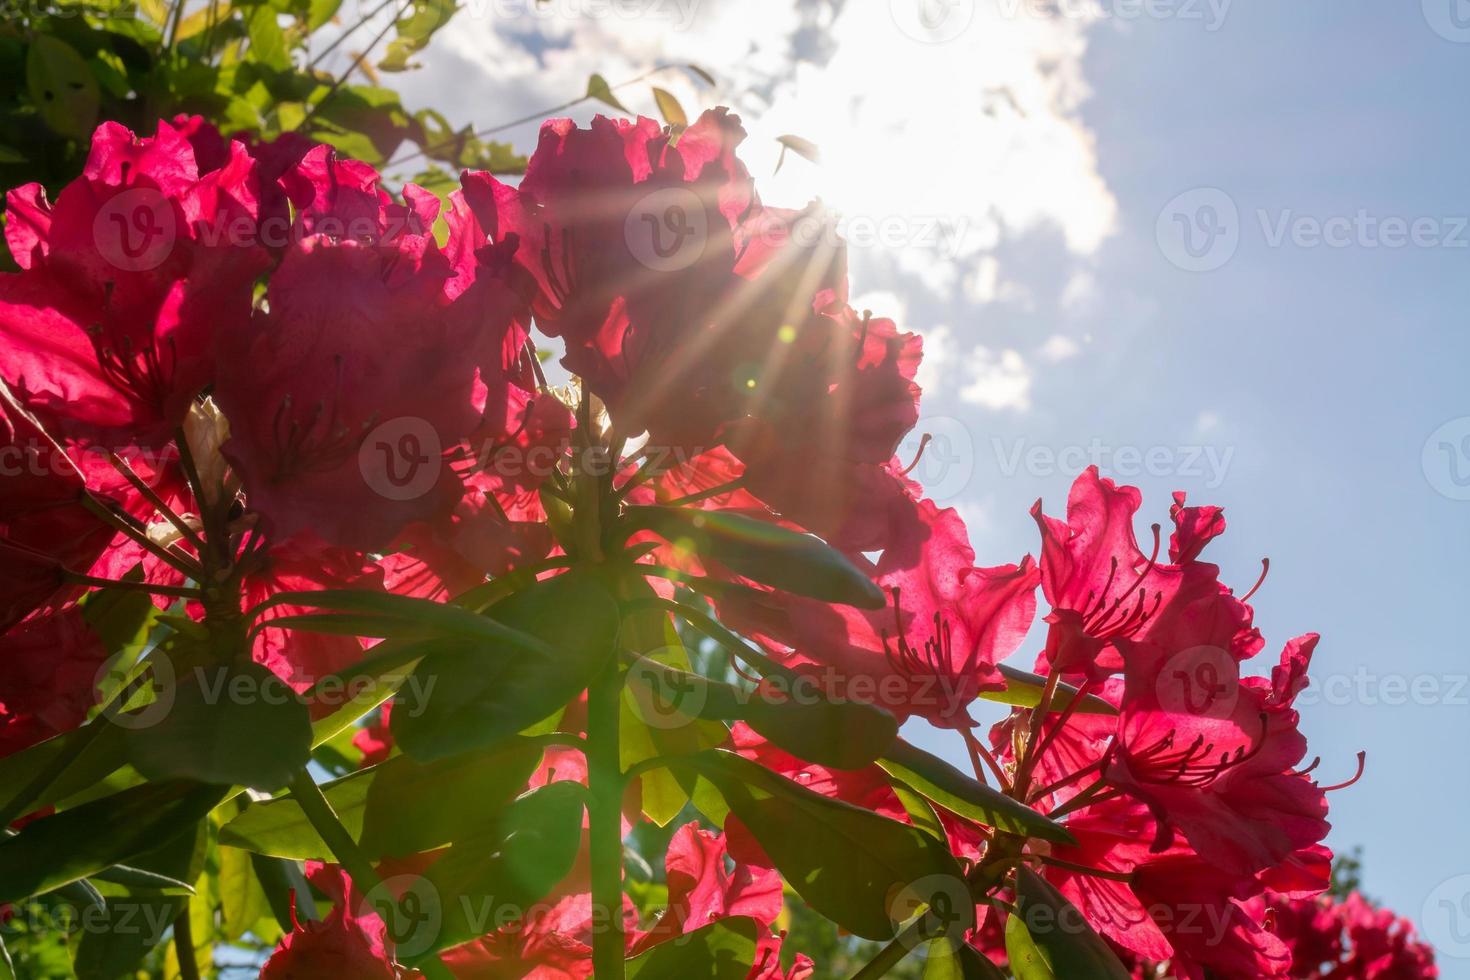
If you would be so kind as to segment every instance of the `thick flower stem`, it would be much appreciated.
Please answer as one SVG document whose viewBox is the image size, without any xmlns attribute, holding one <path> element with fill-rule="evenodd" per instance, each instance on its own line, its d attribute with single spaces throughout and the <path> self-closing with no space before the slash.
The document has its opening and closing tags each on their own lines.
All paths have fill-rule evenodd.
<svg viewBox="0 0 1470 980">
<path fill-rule="evenodd" d="M 623 925 L 621 804 L 625 782 L 620 766 L 619 723 L 622 680 L 617 661 L 613 660 L 588 691 L 588 770 L 591 795 L 589 803 L 591 889 L 593 912 L 593 963 L 596 980 L 623 980 L 625 944 Z"/>
</svg>

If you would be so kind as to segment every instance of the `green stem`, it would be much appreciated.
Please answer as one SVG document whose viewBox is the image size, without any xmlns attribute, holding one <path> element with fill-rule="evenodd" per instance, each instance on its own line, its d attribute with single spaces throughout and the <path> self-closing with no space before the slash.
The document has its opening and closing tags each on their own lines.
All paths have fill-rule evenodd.
<svg viewBox="0 0 1470 980">
<path fill-rule="evenodd" d="M 625 783 L 620 764 L 619 726 L 622 679 L 618 664 L 614 659 L 589 690 L 587 756 L 591 798 L 589 802 L 591 892 L 594 918 L 593 959 L 594 974 L 597 980 L 623 980 L 625 945 L 622 918 L 622 853 L 621 804 Z"/>
<path fill-rule="evenodd" d="M 322 839 L 338 862 L 348 873 L 362 894 L 368 894 L 381 884 L 371 861 L 344 827 L 321 790 L 308 771 L 304 769 L 291 782 L 292 794 L 313 828 Z"/>
<path fill-rule="evenodd" d="M 180 913 L 173 923 L 173 939 L 181 980 L 200 980 L 200 973 L 195 957 L 195 947 L 192 934 L 191 911 L 191 902 L 185 901 Z"/>
</svg>

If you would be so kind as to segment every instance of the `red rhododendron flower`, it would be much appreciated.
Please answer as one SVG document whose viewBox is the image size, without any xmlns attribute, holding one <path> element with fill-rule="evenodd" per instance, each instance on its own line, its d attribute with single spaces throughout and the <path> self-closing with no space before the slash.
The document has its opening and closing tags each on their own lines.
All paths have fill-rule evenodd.
<svg viewBox="0 0 1470 980">
<path fill-rule="evenodd" d="M 94 684 L 109 652 L 76 607 L 72 607 L 33 618 L 0 634 L 0 758 L 52 736 L 78 727 L 96 702 L 97 694 Z"/>
<path fill-rule="evenodd" d="M 738 596 L 718 601 L 723 615 L 795 663 L 833 669 L 849 682 L 858 678 L 866 693 L 854 691 L 851 696 L 880 705 L 902 719 L 916 713 L 947 727 L 970 728 L 969 706 L 980 692 L 1004 687 L 995 666 L 1019 646 L 1034 618 L 1037 571 L 1028 555 L 1020 564 L 977 569 L 962 520 L 954 509 L 941 510 L 928 500 L 917 505 L 924 536 L 920 546 L 887 550 L 875 564 L 861 558 L 854 559 L 892 599 L 888 609 L 863 610 L 784 595 L 743 602 Z M 911 552 L 918 556 L 913 564 L 902 563 Z"/>
<path fill-rule="evenodd" d="M 24 402 L 64 435 L 117 446 L 161 444 L 179 424 L 192 398 L 215 377 L 217 343 L 223 337 L 243 330 L 250 315 L 254 280 L 266 268 L 266 253 L 251 243 L 232 240 L 235 227 L 254 228 L 258 183 L 249 154 L 236 143 L 221 168 L 201 174 L 187 138 L 164 121 L 153 138 L 138 138 L 122 126 L 106 122 L 96 133 L 84 172 L 49 205 L 37 184 L 10 192 L 7 240 L 23 271 L 0 277 L 0 330 L 9 351 L 3 372 Z"/>
<path fill-rule="evenodd" d="M 0 634 L 53 598 L 63 589 L 63 570 L 87 572 L 115 537 L 113 529 L 83 507 L 84 481 L 81 473 L 58 445 L 16 403 L 0 383 Z"/>
<path fill-rule="evenodd" d="M 423 980 L 418 972 L 404 968 L 394 961 L 384 922 L 368 905 L 349 877 L 337 868 L 313 862 L 308 864 L 308 876 L 314 886 L 326 893 L 333 903 L 332 911 L 320 922 L 300 922 L 293 907 L 294 930 L 286 934 L 260 973 L 261 980 L 317 980 L 328 977 L 350 977 L 356 980 Z"/>
</svg>

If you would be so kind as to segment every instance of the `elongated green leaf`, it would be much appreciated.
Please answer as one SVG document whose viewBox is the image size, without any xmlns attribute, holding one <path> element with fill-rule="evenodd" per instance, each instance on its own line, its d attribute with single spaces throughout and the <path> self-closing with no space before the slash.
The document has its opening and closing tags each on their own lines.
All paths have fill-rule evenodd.
<svg viewBox="0 0 1470 980">
<path fill-rule="evenodd" d="M 530 793 L 511 804 L 481 835 L 458 842 L 425 873 L 427 888 L 410 891 L 421 911 L 404 917 L 411 934 L 397 940 L 399 955 L 410 965 L 443 948 L 457 944 L 507 924 L 507 912 L 525 911 L 548 894 L 572 869 L 580 849 L 584 809 L 581 785 L 561 780 Z M 426 915 L 420 900 L 430 895 L 439 912 Z"/>
<path fill-rule="evenodd" d="M 406 596 L 357 590 L 321 590 L 313 591 L 278 593 L 251 610 L 252 617 L 272 607 L 285 605 L 400 620 L 404 625 L 405 633 L 418 636 L 435 635 L 475 638 L 532 652 L 545 654 L 551 651 L 537 638 L 502 623 L 493 614 L 482 615 L 457 606 Z M 262 621 L 253 628 L 257 631 L 279 621 Z"/>
<path fill-rule="evenodd" d="M 322 785 L 322 791 L 342 822 L 370 858 L 404 856 L 439 847 L 484 828 L 510 802 L 532 774 L 540 757 L 540 749 L 527 740 L 516 738 L 486 751 L 467 753 L 423 765 L 404 755 Z M 300 859 L 330 859 L 331 854 L 291 794 L 277 799 L 254 804 L 220 829 L 220 843 L 267 855 Z M 442 801 L 444 805 L 425 806 L 425 800 Z"/>
<path fill-rule="evenodd" d="M 730 810 L 756 838 L 786 880 L 815 911 L 860 937 L 883 941 L 893 938 L 897 924 L 913 915 L 913 903 L 944 900 L 966 929 L 973 921 L 973 902 L 955 898 L 969 895 L 964 876 L 947 848 L 922 830 L 813 792 L 733 753 L 717 749 L 675 764 L 691 768 L 719 790 Z"/>
<path fill-rule="evenodd" d="M 250 931 L 261 918 L 271 914 L 268 900 L 256 877 L 250 853 L 234 848 L 221 848 L 219 852 L 219 868 L 217 879 L 220 900 L 222 937 L 228 942 L 234 942 Z"/>
<path fill-rule="evenodd" d="M 630 683 L 643 685 L 653 698 L 649 705 L 661 726 L 676 724 L 679 716 L 723 721 L 742 720 L 773 743 L 807 761 L 839 769 L 856 770 L 871 764 L 893 744 L 899 727 L 893 716 L 881 708 L 857 702 L 833 703 L 822 698 L 813 685 L 763 685 L 748 694 L 730 685 L 644 659 L 637 662 L 629 673 Z"/>
<path fill-rule="evenodd" d="M 312 734 L 307 708 L 294 692 L 264 666 L 248 661 L 209 668 L 199 667 L 179 679 L 173 704 L 157 724 L 131 730 L 126 735 L 128 759 L 144 776 L 156 780 L 182 778 L 224 785 L 238 785 L 268 791 L 285 786 L 310 758 Z"/>
<path fill-rule="evenodd" d="M 1018 980 L 1043 980 L 1085 977 L 1101 980 L 1126 980 L 1130 975 L 1108 945 L 1088 924 L 1083 914 L 1049 883 L 1026 866 L 1016 869 L 1016 912 L 1012 914 L 1006 930 L 1008 952 L 1014 942 L 1022 954 L 1023 972 L 1011 961 Z M 1029 939 L 1029 945 L 1019 936 L 1023 931 Z"/>
<path fill-rule="evenodd" d="M 1024 707 L 1034 707 L 1039 705 L 1046 679 L 1042 676 L 1002 664 L 997 667 L 1008 683 L 1006 689 L 999 691 L 984 691 L 979 694 L 980 698 L 994 702 Z M 1117 715 L 1117 709 L 1106 701 L 1094 695 L 1086 695 L 1074 711 L 1084 714 Z M 1053 711 L 1067 708 L 1079 693 L 1077 687 L 1060 682 L 1053 700 Z"/>
<path fill-rule="evenodd" d="M 219 840 L 222 845 L 244 849 L 262 855 L 301 860 L 332 858 L 331 852 L 314 829 L 295 799 L 289 795 L 255 803 L 220 829 Z M 371 784 L 373 769 L 365 770 L 322 784 L 320 788 L 345 828 L 355 839 L 360 837 L 367 792 Z"/>
<path fill-rule="evenodd" d="M 846 557 L 816 537 L 743 515 L 658 506 L 629 508 L 628 521 L 634 526 L 652 530 L 673 543 L 685 543 L 700 556 L 711 558 L 754 581 L 799 595 L 866 608 L 882 608 L 887 600 L 881 589 Z"/>
<path fill-rule="evenodd" d="M 990 827 L 1060 843 L 1075 844 L 1075 839 L 1065 828 L 1027 806 L 976 780 L 942 760 L 901 740 L 896 740 L 878 764 L 895 779 L 901 781 L 933 802 L 952 812 Z"/>
<path fill-rule="evenodd" d="M 749 917 L 732 917 L 719 920 L 687 934 L 656 945 L 626 962 L 625 973 L 628 980 L 663 980 L 668 977 L 683 980 L 744 980 L 756 958 L 757 924 Z"/>
<path fill-rule="evenodd" d="M 513 632 L 537 638 L 536 649 L 512 648 L 502 643 L 424 657 L 400 695 L 391 723 L 394 735 L 405 752 L 424 762 L 496 743 L 541 721 L 576 698 L 613 655 L 620 620 L 617 603 L 599 578 L 589 573 L 574 571 L 542 581 L 493 605 L 487 612 Z"/>
<path fill-rule="evenodd" d="M 1010 971 L 1017 980 L 1059 980 L 1050 962 L 1029 933 L 1024 922 L 1020 917 L 1013 915 L 1008 918 L 1005 929 L 1005 942 Z"/>
<path fill-rule="evenodd" d="M 0 903 L 19 901 L 97 873 L 166 842 L 191 828 L 225 797 L 224 788 L 184 781 L 146 784 L 39 819 L 27 825 L 19 835 L 0 841 Z"/>
<path fill-rule="evenodd" d="M 91 876 L 94 880 L 122 885 L 133 891 L 145 891 L 168 895 L 193 895 L 195 890 L 192 885 L 172 877 L 143 869 L 119 864 Z"/>
</svg>

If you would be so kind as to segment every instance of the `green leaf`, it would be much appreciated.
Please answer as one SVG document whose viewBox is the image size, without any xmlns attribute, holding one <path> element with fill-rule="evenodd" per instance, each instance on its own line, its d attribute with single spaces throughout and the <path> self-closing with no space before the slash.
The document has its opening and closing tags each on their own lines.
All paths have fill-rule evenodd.
<svg viewBox="0 0 1470 980">
<path fill-rule="evenodd" d="M 716 921 L 692 932 L 658 944 L 625 963 L 626 980 L 662 980 L 667 977 L 682 980 L 744 980 L 756 958 L 757 924 L 749 917 L 731 917 Z"/>
<path fill-rule="evenodd" d="M 55 889 L 99 872 L 168 841 L 196 825 L 225 796 L 224 788 L 183 781 L 146 784 L 33 821 L 14 837 L 0 841 L 0 903 L 14 902 Z"/>
<path fill-rule="evenodd" d="M 1016 911 L 1010 915 L 1006 928 L 1006 942 L 1016 980 L 1068 980 L 1073 977 L 1085 977 L 1100 980 L 1127 980 L 1130 975 L 1107 944 L 1087 923 L 1082 913 L 1048 882 L 1027 867 L 1021 865 L 1015 872 Z"/>
<path fill-rule="evenodd" d="M 641 702 L 642 712 L 660 727 L 676 726 L 680 717 L 726 721 L 741 720 L 776 745 L 804 760 L 839 769 L 854 770 L 869 766 L 890 747 L 897 735 L 898 725 L 894 717 L 883 709 L 856 702 L 833 703 L 822 698 L 813 685 L 802 685 L 792 672 L 790 687 L 773 681 L 747 693 L 727 684 L 643 658 L 630 671 L 630 680 L 644 689 L 648 696 Z"/>
<path fill-rule="evenodd" d="M 1029 933 L 1025 923 L 1019 916 L 1010 915 L 1005 926 L 1005 942 L 1009 967 L 1016 980 L 1058 980 L 1050 962 Z"/>
<path fill-rule="evenodd" d="M 597 100 L 628 115 L 633 115 L 615 96 L 609 84 L 601 74 L 593 74 L 589 79 L 585 97 Z"/>
<path fill-rule="evenodd" d="M 235 942 L 247 933 L 263 917 L 271 914 L 266 896 L 256 877 L 250 853 L 242 850 L 227 847 L 220 849 L 217 879 L 220 901 L 222 938 L 227 942 Z"/>
<path fill-rule="evenodd" d="M 321 27 L 326 25 L 337 13 L 342 4 L 343 0 L 309 0 L 304 25 L 308 34 L 313 33 Z"/>
<path fill-rule="evenodd" d="M 1006 980 L 1006 974 L 987 957 L 977 951 L 967 943 L 955 943 L 945 937 L 931 942 L 927 946 L 925 964 L 922 980 Z"/>
<path fill-rule="evenodd" d="M 1023 707 L 1036 707 L 1039 703 L 1047 680 L 1042 676 L 1002 664 L 997 667 L 1006 680 L 1008 686 L 1002 691 L 982 691 L 978 696 L 983 699 L 999 703 Z M 1094 695 L 1086 695 L 1074 711 L 1081 714 L 1118 715 L 1117 709 L 1105 700 Z M 1064 682 L 1059 683 L 1052 702 L 1052 711 L 1059 711 L 1067 708 L 1079 692 L 1077 688 Z"/>
<path fill-rule="evenodd" d="M 719 790 L 730 809 L 759 842 L 787 882 L 813 910 L 862 938 L 885 941 L 894 937 L 899 923 L 913 915 L 913 899 L 947 898 L 966 929 L 973 920 L 973 902 L 952 900 L 958 894 L 968 895 L 963 873 L 946 846 L 921 830 L 812 791 L 736 754 L 718 749 L 674 764 L 691 768 Z"/>
<path fill-rule="evenodd" d="M 406 856 L 447 844 L 481 826 L 514 799 L 537 768 L 542 752 L 535 744 L 516 737 L 495 750 L 462 754 L 425 765 L 400 755 L 377 766 L 366 795 L 360 846 L 371 855 Z M 424 801 L 440 801 L 438 805 L 426 806 Z"/>
<path fill-rule="evenodd" d="M 1027 806 L 978 781 L 943 760 L 898 739 L 878 763 L 887 773 L 945 809 L 961 816 L 1000 830 L 1059 843 L 1076 845 L 1075 839 L 1065 828 Z"/>
<path fill-rule="evenodd" d="M 510 802 L 532 774 L 540 758 L 540 749 L 524 739 L 513 739 L 490 750 L 464 754 L 423 765 L 406 756 L 396 756 L 380 764 L 324 784 L 320 788 L 344 825 L 370 857 L 404 856 L 440 847 L 481 827 Z M 220 843 L 262 854 L 295 859 L 330 859 L 331 854 L 291 794 L 252 805 L 220 829 Z M 445 805 L 426 807 L 425 800 L 445 801 Z"/>
<path fill-rule="evenodd" d="M 716 86 L 717 82 L 713 75 L 703 68 L 695 64 L 685 64 L 683 68 L 710 86 Z"/>
<path fill-rule="evenodd" d="M 702 557 L 715 559 L 737 573 L 762 584 L 824 601 L 875 609 L 884 607 L 887 599 L 881 589 L 850 560 L 818 538 L 744 515 L 658 506 L 628 508 L 628 523 L 635 528 L 652 530 L 674 544 L 687 546 Z"/>
<path fill-rule="evenodd" d="M 800 156 L 815 163 L 820 163 L 820 151 L 814 143 L 799 137 L 790 134 L 776 137 L 782 148 L 775 167 L 774 172 L 778 174 L 784 163 L 788 151 L 794 152 Z"/>
<path fill-rule="evenodd" d="M 580 850 L 584 810 L 582 786 L 561 780 L 527 794 L 510 805 L 481 835 L 460 840 L 426 870 L 424 887 L 411 889 L 417 905 L 437 904 L 437 915 L 431 907 L 404 916 L 412 930 L 408 936 L 394 936 L 401 959 L 412 966 L 437 950 L 463 942 L 507 924 L 508 913 L 523 912 L 545 897 L 572 869 Z M 427 896 L 431 903 L 417 902 Z"/>
<path fill-rule="evenodd" d="M 400 694 L 391 722 L 394 736 L 405 752 L 424 762 L 494 743 L 536 724 L 576 698 L 613 655 L 619 624 L 619 607 L 605 585 L 591 573 L 574 571 L 541 581 L 492 605 L 486 613 L 514 633 L 537 638 L 536 648 L 498 643 L 470 646 L 456 652 L 431 654 L 423 659 Z M 457 610 L 466 617 L 478 617 L 467 610 Z"/>
<path fill-rule="evenodd" d="M 793 135 L 788 134 L 777 137 L 777 141 L 785 148 L 812 162 L 820 162 L 821 156 L 820 151 L 816 144 L 806 139 Z"/>
<path fill-rule="evenodd" d="M 552 652 L 541 640 L 504 624 L 489 613 L 482 615 L 457 606 L 423 599 L 386 593 L 371 593 L 364 590 L 322 590 L 279 593 L 250 611 L 253 617 L 273 607 L 284 605 L 307 607 L 343 614 L 343 621 L 376 629 L 390 622 L 398 624 L 394 632 L 407 637 L 454 636 L 510 645 L 529 652 L 546 654 Z M 271 627 L 291 617 L 257 621 L 254 631 Z M 321 628 L 326 619 L 313 620 L 314 627 Z"/>
<path fill-rule="evenodd" d="M 672 722 L 658 710 L 651 691 L 634 683 L 627 684 L 620 708 L 620 764 L 626 769 L 652 758 L 690 755 L 726 743 L 729 730 L 722 724 L 696 720 L 686 715 L 677 715 Z M 640 656 L 639 664 L 654 664 L 686 672 L 691 666 L 685 646 L 673 622 L 663 610 L 647 607 L 625 610 L 618 643 L 623 649 Z M 663 828 L 681 813 L 690 798 L 689 791 L 697 780 L 665 768 L 655 768 L 640 777 L 643 814 Z M 642 577 L 630 577 L 621 584 L 620 594 L 625 598 L 648 600 L 656 596 L 651 586 Z"/>
<path fill-rule="evenodd" d="M 399 19 L 396 24 L 397 36 L 389 46 L 386 56 L 379 62 L 378 67 L 386 71 L 402 71 L 417 66 L 410 63 L 409 58 L 428 44 L 433 34 L 447 24 L 457 10 L 455 0 L 415 0 L 408 15 Z"/>
<path fill-rule="evenodd" d="M 684 110 L 674 95 L 666 90 L 656 86 L 651 88 L 659 111 L 669 125 L 677 127 L 686 127 L 688 123 L 688 118 Z"/>
<path fill-rule="evenodd" d="M 91 876 L 94 880 L 121 885 L 133 891 L 144 891 L 167 895 L 193 895 L 195 890 L 190 884 L 172 877 L 144 869 L 119 864 Z"/>
<path fill-rule="evenodd" d="M 246 24 L 250 45 L 248 54 L 251 59 L 267 67 L 278 70 L 291 68 L 291 60 L 285 35 L 279 24 L 274 6 L 265 2 L 252 8 L 246 18 Z"/>
<path fill-rule="evenodd" d="M 100 106 L 100 88 L 86 61 L 71 45 L 51 34 L 37 33 L 31 42 L 26 61 L 26 74 L 28 93 L 45 125 L 58 134 L 85 141 L 93 131 Z"/>
<path fill-rule="evenodd" d="M 312 745 L 311 723 L 306 706 L 292 690 L 264 666 L 248 661 L 227 665 L 195 668 L 176 684 L 173 704 L 159 723 L 129 731 L 126 737 L 129 762 L 146 777 L 155 780 L 182 778 L 223 785 L 237 785 L 268 791 L 283 788 L 308 761 Z"/>
<path fill-rule="evenodd" d="M 278 798 L 254 803 L 220 829 L 219 840 L 222 845 L 239 848 L 263 855 L 301 860 L 328 860 L 332 858 L 330 850 L 317 833 L 293 796 L 289 794 Z M 320 788 L 345 828 L 355 839 L 360 837 L 367 792 L 371 784 L 373 769 L 365 770 L 322 784 Z"/>
</svg>

